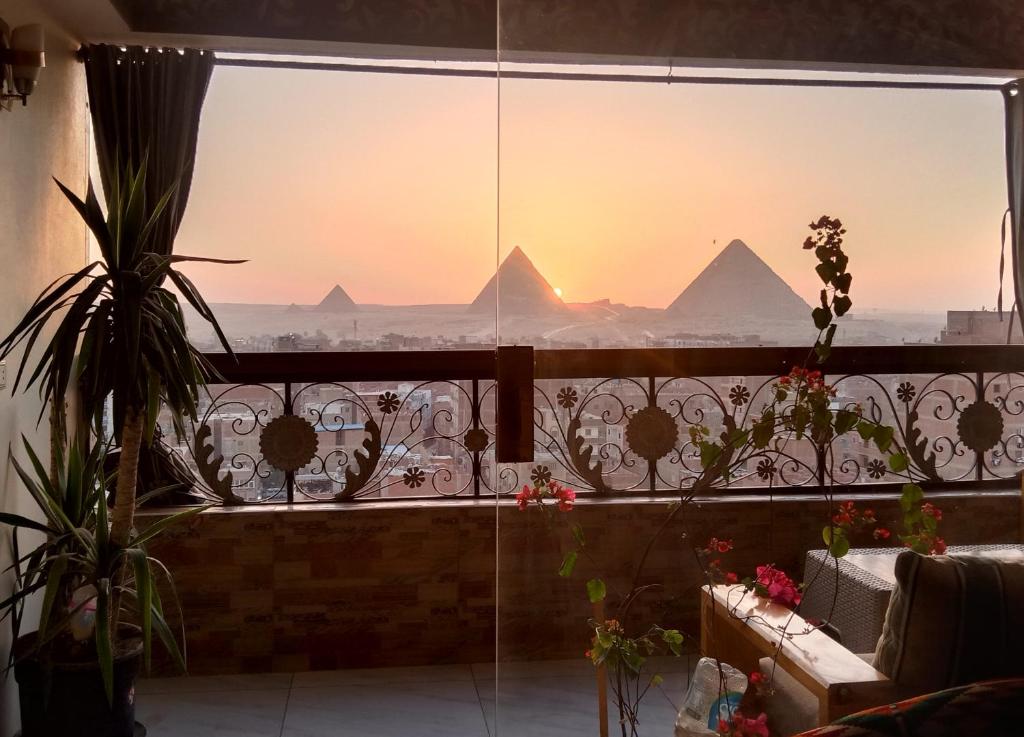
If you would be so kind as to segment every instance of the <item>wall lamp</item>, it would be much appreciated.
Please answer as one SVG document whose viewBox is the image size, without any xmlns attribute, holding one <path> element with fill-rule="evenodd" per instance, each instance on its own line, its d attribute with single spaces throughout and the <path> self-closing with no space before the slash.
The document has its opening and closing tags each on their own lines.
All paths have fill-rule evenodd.
<svg viewBox="0 0 1024 737">
<path fill-rule="evenodd" d="M 10 30 L 8 25 L 0 18 L 0 106 L 10 111 L 13 100 L 20 99 L 23 106 L 27 104 L 27 98 L 33 92 L 41 70 L 45 63 L 44 47 L 45 39 L 43 26 L 39 24 L 24 25 Z"/>
</svg>

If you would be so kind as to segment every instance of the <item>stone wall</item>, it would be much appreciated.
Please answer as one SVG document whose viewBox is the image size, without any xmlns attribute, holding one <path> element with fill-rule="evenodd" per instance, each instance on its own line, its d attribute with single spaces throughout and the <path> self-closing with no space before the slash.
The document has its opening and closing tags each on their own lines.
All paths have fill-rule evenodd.
<svg viewBox="0 0 1024 737">
<path fill-rule="evenodd" d="M 162 539 L 152 552 L 172 569 L 185 612 L 190 668 L 194 674 L 320 669 L 493 661 L 497 621 L 501 660 L 576 657 L 586 648 L 591 610 L 584 589 L 585 580 L 599 574 L 609 583 L 609 615 L 632 580 L 634 565 L 670 510 L 670 500 L 581 500 L 576 510 L 550 527 L 536 510 L 521 512 L 513 505 L 468 501 L 439 503 L 389 502 L 209 510 Z M 695 503 L 677 514 L 654 545 L 640 582 L 661 585 L 632 607 L 630 622 L 681 626 L 696 634 L 698 570 L 689 541 L 704 542 L 711 534 L 735 539 L 737 547 L 725 564 L 742 574 L 767 561 L 799 574 L 804 550 L 821 546 L 821 530 L 827 513 L 824 501 L 803 498 L 735 497 Z M 981 495 L 931 495 L 945 511 L 943 532 L 949 543 L 1016 542 L 1020 534 L 1020 494 L 1011 491 Z M 570 580 L 557 577 L 569 519 L 585 528 L 588 550 L 597 563 L 582 559 Z M 895 496 L 877 496 L 865 501 L 888 523 L 899 514 Z"/>
</svg>

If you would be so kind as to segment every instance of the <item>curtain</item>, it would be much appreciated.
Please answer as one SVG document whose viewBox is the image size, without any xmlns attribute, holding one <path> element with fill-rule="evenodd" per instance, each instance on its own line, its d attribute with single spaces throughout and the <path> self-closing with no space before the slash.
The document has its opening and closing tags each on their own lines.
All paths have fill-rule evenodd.
<svg viewBox="0 0 1024 737">
<path fill-rule="evenodd" d="M 1024 327 L 1024 80 L 1017 80 L 1006 85 L 1003 89 L 1005 108 L 1005 133 L 1009 226 L 1009 238 L 1015 301 L 1015 315 L 1020 326 Z"/>
<path fill-rule="evenodd" d="M 99 168 L 104 189 L 108 192 L 118 169 L 129 163 L 137 167 L 148 153 L 146 188 L 147 202 L 155 204 L 175 183 L 177 188 L 162 216 L 154 238 L 154 252 L 170 255 L 187 203 L 194 167 L 201 111 L 214 66 L 214 54 L 208 51 L 89 45 L 83 51 Z"/>
</svg>

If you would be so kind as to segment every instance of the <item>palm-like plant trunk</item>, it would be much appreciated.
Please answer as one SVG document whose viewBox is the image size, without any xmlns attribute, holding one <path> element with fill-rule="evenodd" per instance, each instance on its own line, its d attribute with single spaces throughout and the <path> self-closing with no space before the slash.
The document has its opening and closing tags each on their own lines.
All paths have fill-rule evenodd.
<svg viewBox="0 0 1024 737">
<path fill-rule="evenodd" d="M 143 441 L 145 417 L 144 412 L 128 407 L 126 411 L 124 424 L 121 435 L 121 445 L 117 475 L 116 496 L 111 518 L 111 540 L 116 546 L 124 547 L 128 542 L 134 522 L 137 476 L 141 446 Z"/>
</svg>

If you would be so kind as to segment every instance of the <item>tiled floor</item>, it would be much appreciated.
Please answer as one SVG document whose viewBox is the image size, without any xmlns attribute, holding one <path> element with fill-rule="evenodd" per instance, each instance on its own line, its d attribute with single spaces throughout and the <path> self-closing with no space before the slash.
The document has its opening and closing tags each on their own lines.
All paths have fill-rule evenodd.
<svg viewBox="0 0 1024 737">
<path fill-rule="evenodd" d="M 496 737 L 592 737 L 597 733 L 596 690 L 593 669 L 584 661 L 503 664 L 496 690 L 494 664 L 411 668 L 395 668 L 280 674 L 149 679 L 139 682 L 136 713 L 152 737 Z M 677 706 L 685 693 L 690 663 L 685 657 L 657 659 L 652 668 L 664 676 L 664 685 L 647 693 L 639 713 L 644 737 L 671 737 Z"/>
</svg>

